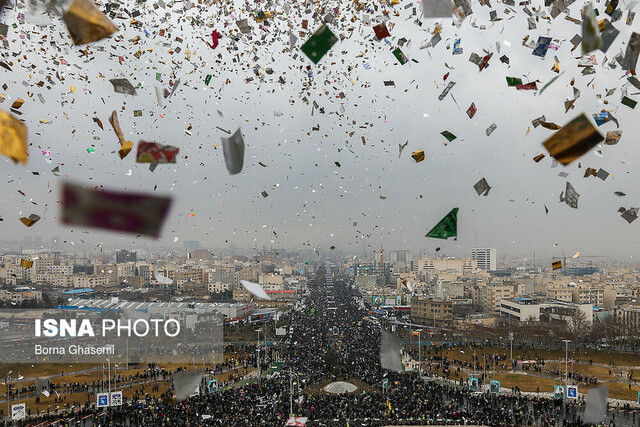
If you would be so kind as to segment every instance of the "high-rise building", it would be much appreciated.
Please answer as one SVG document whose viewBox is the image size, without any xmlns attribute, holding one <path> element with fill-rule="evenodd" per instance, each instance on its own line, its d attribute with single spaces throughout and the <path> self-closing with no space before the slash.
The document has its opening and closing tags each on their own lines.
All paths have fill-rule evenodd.
<svg viewBox="0 0 640 427">
<path fill-rule="evenodd" d="M 497 269 L 496 256 L 496 248 L 473 248 L 471 258 L 477 261 L 477 267 L 484 270 L 489 270 L 493 271 Z"/>
<path fill-rule="evenodd" d="M 136 262 L 137 260 L 137 254 L 136 252 L 132 252 L 122 249 L 124 250 L 117 251 L 116 254 L 116 264 L 124 263 L 129 262 Z"/>
</svg>

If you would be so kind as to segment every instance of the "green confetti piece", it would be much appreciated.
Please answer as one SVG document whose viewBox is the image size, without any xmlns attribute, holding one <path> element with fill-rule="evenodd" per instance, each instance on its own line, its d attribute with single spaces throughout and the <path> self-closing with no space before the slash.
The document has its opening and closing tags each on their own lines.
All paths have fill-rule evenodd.
<svg viewBox="0 0 640 427">
<path fill-rule="evenodd" d="M 632 99 L 625 96 L 624 96 L 621 102 L 622 104 L 627 106 L 631 108 L 632 109 L 634 109 L 637 103 L 637 101 L 632 100 Z"/>
<path fill-rule="evenodd" d="M 457 138 L 455 135 L 450 132 L 445 130 L 446 131 L 441 132 L 441 136 L 442 135 L 450 142 L 451 142 Z"/>
<path fill-rule="evenodd" d="M 510 87 L 523 84 L 522 83 L 522 81 L 520 78 L 514 77 L 506 77 L 507 83 L 509 87 Z"/>
<path fill-rule="evenodd" d="M 317 64 L 320 60 L 331 48 L 338 40 L 338 39 L 331 31 L 327 25 L 322 25 L 300 48 L 314 64 Z"/>
<path fill-rule="evenodd" d="M 210 82 L 212 78 L 212 75 L 210 74 L 205 77 L 205 85 L 209 85 Z"/>
<path fill-rule="evenodd" d="M 428 237 L 442 239 L 448 239 L 449 237 L 453 237 L 457 239 L 457 215 L 459 208 L 456 207 L 451 210 L 438 224 L 429 231 L 425 237 Z"/>
<path fill-rule="evenodd" d="M 90 153 L 91 153 L 95 152 L 95 148 L 93 147 L 89 147 L 88 149 L 87 147 L 87 152 Z"/>
<path fill-rule="evenodd" d="M 401 65 L 403 65 L 408 61 L 407 57 L 403 54 L 400 48 L 397 48 L 392 52 Z"/>
</svg>

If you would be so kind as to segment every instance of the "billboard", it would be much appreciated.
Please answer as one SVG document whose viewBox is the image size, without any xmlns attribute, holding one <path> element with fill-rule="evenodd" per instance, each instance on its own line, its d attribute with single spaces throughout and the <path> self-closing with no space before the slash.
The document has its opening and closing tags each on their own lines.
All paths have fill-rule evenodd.
<svg viewBox="0 0 640 427">
<path fill-rule="evenodd" d="M 393 306 L 397 305 L 397 297 L 395 296 L 385 296 L 385 301 L 384 305 L 389 306 Z"/>
<path fill-rule="evenodd" d="M 557 386 L 554 386 L 554 398 L 557 399 L 563 399 L 565 396 L 565 390 L 564 386 L 559 385 L 555 385 Z"/>
<path fill-rule="evenodd" d="M 500 391 L 500 381 L 498 380 L 491 380 L 490 385 L 490 392 L 493 393 L 498 394 Z"/>
</svg>

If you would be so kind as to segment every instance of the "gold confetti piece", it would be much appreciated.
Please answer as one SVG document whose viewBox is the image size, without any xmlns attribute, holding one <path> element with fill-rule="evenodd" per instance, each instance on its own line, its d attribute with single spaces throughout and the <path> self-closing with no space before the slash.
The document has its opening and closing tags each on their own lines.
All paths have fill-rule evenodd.
<svg viewBox="0 0 640 427">
<path fill-rule="evenodd" d="M 16 162 L 20 161 L 24 165 L 26 165 L 28 157 L 27 144 L 27 130 L 26 126 L 12 115 L 4 111 L 0 111 L 0 154 L 5 155 Z"/>
<path fill-rule="evenodd" d="M 31 214 L 28 218 L 24 217 L 20 218 L 20 220 L 25 226 L 30 227 L 40 220 L 41 217 L 35 214 Z"/>
<path fill-rule="evenodd" d="M 425 155 L 424 150 L 417 150 L 419 151 L 414 151 L 411 155 L 412 158 L 418 163 L 424 160 L 425 159 Z"/>
<path fill-rule="evenodd" d="M 14 101 L 11 107 L 11 108 L 18 109 L 24 104 L 25 100 L 21 99 L 16 99 L 18 100 Z"/>
<path fill-rule="evenodd" d="M 63 16 L 64 21 L 75 45 L 81 45 L 101 40 L 109 36 L 119 29 L 89 0 L 74 0 L 70 7 Z"/>
<path fill-rule="evenodd" d="M 118 153 L 119 153 L 120 158 L 123 159 L 127 156 L 132 149 L 134 144 L 130 141 L 124 141 L 124 143 L 122 143 L 121 148 Z"/>
<path fill-rule="evenodd" d="M 589 121 L 585 115 L 581 114 L 568 123 L 555 133 L 542 144 L 548 150 L 550 155 L 564 165 L 569 164 L 580 157 L 591 149 L 596 145 L 605 139 Z"/>
</svg>

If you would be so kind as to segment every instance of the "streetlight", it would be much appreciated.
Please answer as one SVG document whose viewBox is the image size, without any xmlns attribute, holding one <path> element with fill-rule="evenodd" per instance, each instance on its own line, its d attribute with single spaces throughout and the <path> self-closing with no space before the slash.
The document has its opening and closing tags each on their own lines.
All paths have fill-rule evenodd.
<svg viewBox="0 0 640 427">
<path fill-rule="evenodd" d="M 12 372 L 13 371 L 9 371 L 7 374 L 6 390 L 7 392 L 7 414 L 10 418 L 11 417 L 10 410 L 10 406 L 9 387 L 9 383 L 10 375 Z"/>
<path fill-rule="evenodd" d="M 416 332 L 418 332 L 419 340 L 418 344 L 419 350 L 419 375 L 422 380 L 422 374 L 421 355 L 421 335 L 422 329 L 420 329 Z"/>
<path fill-rule="evenodd" d="M 511 331 L 509 332 L 510 346 L 510 362 L 513 369 L 513 332 Z"/>
<path fill-rule="evenodd" d="M 565 339 L 561 341 L 564 341 L 565 343 L 566 348 L 565 365 L 565 397 L 566 395 L 568 384 L 568 343 L 572 341 L 570 340 Z"/>
<path fill-rule="evenodd" d="M 295 375 L 298 382 L 297 384 L 298 390 L 298 394 L 300 394 L 300 380 L 298 374 L 296 373 L 290 368 L 288 371 L 289 372 L 290 380 L 290 417 L 294 417 L 293 408 L 293 375 Z"/>
<path fill-rule="evenodd" d="M 257 329 L 254 331 L 258 333 L 258 347 L 257 351 L 258 355 L 257 354 L 258 374 L 259 374 L 258 379 L 259 384 L 261 381 L 261 371 L 260 356 L 260 352 L 261 348 L 260 345 L 260 341 L 259 336 L 262 331 L 261 329 Z"/>
</svg>

